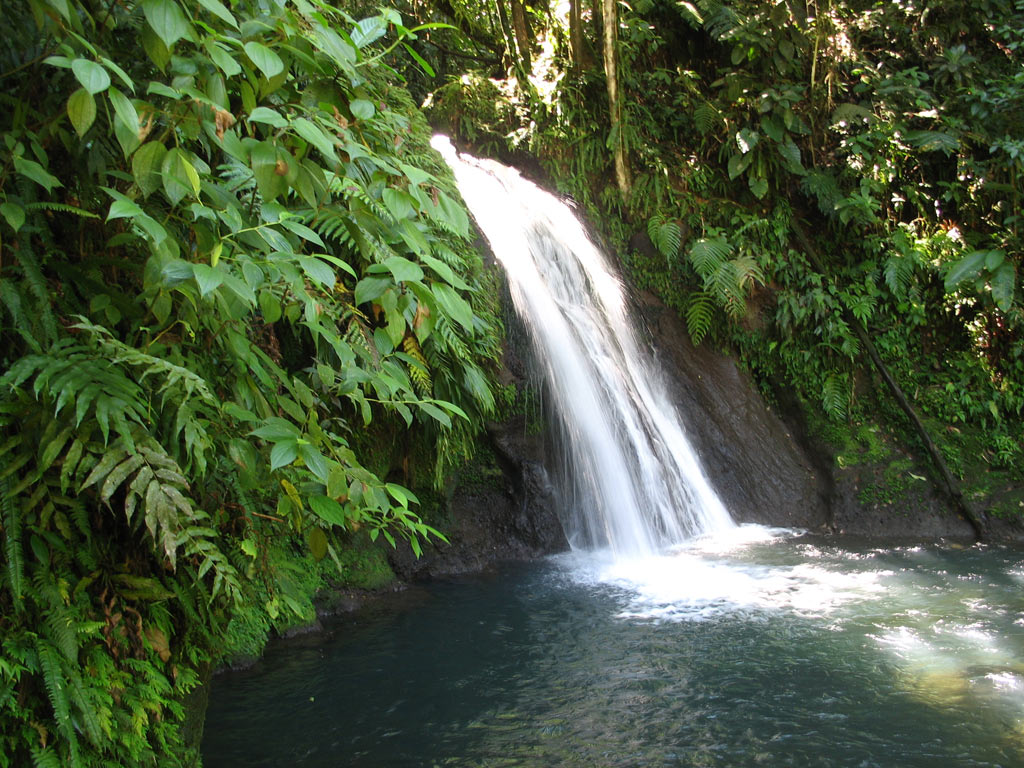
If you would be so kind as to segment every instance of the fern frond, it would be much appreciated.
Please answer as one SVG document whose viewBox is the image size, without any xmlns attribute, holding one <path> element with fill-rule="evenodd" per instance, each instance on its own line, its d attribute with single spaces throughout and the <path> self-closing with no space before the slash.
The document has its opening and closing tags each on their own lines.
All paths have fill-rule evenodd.
<svg viewBox="0 0 1024 768">
<path fill-rule="evenodd" d="M 348 229 L 351 219 L 348 211 L 337 206 L 325 206 L 316 212 L 315 216 L 305 222 L 322 237 L 339 240 L 344 244 L 355 243 Z"/>
<path fill-rule="evenodd" d="M 702 12 L 704 27 L 715 40 L 729 40 L 741 25 L 737 13 L 731 8 L 718 0 L 698 0 L 698 6 Z"/>
<path fill-rule="evenodd" d="M 439 241 L 434 244 L 432 251 L 433 255 L 443 261 L 450 266 L 460 270 L 466 268 L 465 260 L 453 250 L 442 242 Z"/>
<path fill-rule="evenodd" d="M 49 288 L 34 254 L 26 248 L 20 248 L 15 253 L 24 273 L 29 290 L 34 299 L 34 310 L 38 315 L 42 337 L 41 341 L 45 344 L 54 343 L 58 337 L 58 327 L 51 303 L 51 297 L 53 293 Z"/>
<path fill-rule="evenodd" d="M 177 549 L 183 542 L 178 538 L 185 526 L 196 518 L 196 513 L 187 495 L 188 484 L 179 466 L 165 451 L 162 446 L 139 429 L 130 445 L 123 437 L 111 444 L 83 482 L 79 492 L 97 485 L 100 489 L 100 500 L 109 506 L 113 494 L 123 489 L 125 498 L 124 511 L 129 523 L 140 503 L 146 528 L 173 568 L 176 562 Z"/>
<path fill-rule="evenodd" d="M 711 296 L 705 292 L 697 292 L 691 295 L 686 310 L 686 318 L 688 330 L 694 344 L 699 345 L 711 327 L 714 309 L 714 303 Z"/>
<path fill-rule="evenodd" d="M 717 128 L 722 124 L 722 119 L 718 110 L 709 103 L 703 103 L 694 110 L 693 117 L 694 122 L 697 129 L 701 134 L 706 136 Z"/>
<path fill-rule="evenodd" d="M 698 29 L 704 24 L 704 19 L 697 7 L 692 3 L 685 0 L 681 0 L 675 4 L 676 9 L 687 22 Z"/>
<path fill-rule="evenodd" d="M 115 338 L 107 328 L 92 323 L 79 315 L 79 322 L 72 327 L 88 332 L 105 354 L 111 361 L 143 369 L 137 380 L 142 383 L 148 377 L 153 376 L 162 379 L 162 383 L 157 391 L 165 402 L 172 389 L 177 397 L 190 398 L 197 395 L 206 402 L 214 405 L 218 402 L 206 380 L 188 368 L 174 364 L 163 358 L 152 356 Z"/>
<path fill-rule="evenodd" d="M 77 735 L 71 719 L 71 703 L 67 688 L 67 682 L 59 654 L 48 641 L 41 639 L 36 639 L 36 648 L 39 664 L 47 694 L 54 711 L 55 719 L 60 733 L 68 742 L 74 761 L 77 762 L 78 746 Z"/>
<path fill-rule="evenodd" d="M 70 702 L 74 704 L 78 715 L 78 720 L 89 740 L 95 746 L 100 746 L 103 741 L 103 731 L 98 713 L 89 688 L 85 685 L 76 665 L 68 667 L 68 673 L 66 677 L 67 689 Z"/>
<path fill-rule="evenodd" d="M 763 271 L 754 256 L 748 254 L 732 260 L 733 268 L 735 273 L 738 287 L 744 292 L 755 284 L 763 285 L 765 282 L 765 277 Z"/>
<path fill-rule="evenodd" d="M 832 115 L 830 121 L 832 125 L 844 124 L 851 125 L 865 125 L 877 120 L 876 116 L 871 110 L 854 103 L 845 103 L 837 106 Z"/>
<path fill-rule="evenodd" d="M 670 259 L 677 255 L 681 244 L 681 230 L 678 221 L 667 219 L 663 214 L 657 214 L 648 221 L 647 228 L 648 234 L 655 247 L 665 256 Z"/>
<path fill-rule="evenodd" d="M 359 356 L 371 363 L 376 370 L 380 368 L 380 354 L 373 339 L 373 335 L 366 323 L 358 316 L 353 314 L 350 318 L 344 338 L 357 352 Z"/>
<path fill-rule="evenodd" d="M 877 302 L 874 296 L 865 293 L 856 295 L 843 295 L 842 297 L 847 307 L 857 320 L 866 325 L 874 313 L 875 307 Z"/>
<path fill-rule="evenodd" d="M 835 205 L 845 197 L 834 176 L 826 171 L 818 169 L 809 169 L 806 175 L 802 177 L 801 188 L 804 193 L 816 200 L 820 211 L 829 216 L 835 216 Z"/>
<path fill-rule="evenodd" d="M 477 365 L 469 364 L 464 367 L 463 378 L 463 386 L 472 396 L 482 413 L 488 414 L 493 412 L 495 408 L 494 396 L 484 374 Z"/>
<path fill-rule="evenodd" d="M 37 744 L 32 744 L 32 755 L 34 768 L 61 768 L 60 758 L 54 749 L 50 746 L 42 747 Z"/>
<path fill-rule="evenodd" d="M 82 218 L 101 219 L 98 215 L 89 211 L 67 204 L 50 201 L 39 201 L 30 203 L 24 206 L 26 211 L 42 210 L 74 214 Z"/>
<path fill-rule="evenodd" d="M 412 361 L 408 363 L 409 374 L 418 394 L 425 396 L 431 393 L 432 387 L 431 377 L 428 364 L 420 346 L 414 335 L 407 334 L 402 343 L 404 351 Z"/>
<path fill-rule="evenodd" d="M 35 337 L 31 321 L 25 312 L 21 294 L 11 281 L 4 279 L 0 279 L 0 314 L 4 309 L 11 319 L 13 327 L 17 330 L 28 344 L 33 352 L 41 352 L 40 342 Z"/>
<path fill-rule="evenodd" d="M 689 259 L 696 272 L 706 281 L 713 275 L 719 271 L 723 263 L 727 261 L 732 251 L 732 246 L 721 236 L 710 238 L 701 238 L 694 242 L 689 251 Z"/>
<path fill-rule="evenodd" d="M 446 348 L 456 360 L 471 360 L 471 353 L 462 338 L 459 331 L 445 314 L 439 314 L 435 323 L 435 330 L 443 340 Z M 437 335 L 431 335 L 431 341 L 436 343 Z"/>
<path fill-rule="evenodd" d="M 719 264 L 718 268 L 705 279 L 704 288 L 713 295 L 716 299 L 725 309 L 728 315 L 734 319 L 742 317 L 746 310 L 745 292 L 740 282 L 735 261 L 726 261 Z"/>
<path fill-rule="evenodd" d="M 111 362 L 97 358 L 94 351 L 66 339 L 53 345 L 46 354 L 25 356 L 18 360 L 0 379 L 0 387 L 13 389 L 32 379 L 32 393 L 38 401 L 45 396 L 54 403 L 55 415 L 72 403 L 76 403 L 76 426 L 81 423 L 90 405 L 106 442 L 109 437 L 111 422 L 122 437 L 130 440 L 129 420 L 142 424 L 148 422 L 148 409 L 142 389 Z M 79 394 L 89 392 L 93 400 L 79 401 Z"/>
<path fill-rule="evenodd" d="M 20 612 L 23 608 L 22 603 L 22 598 L 24 586 L 24 557 L 21 540 L 21 517 L 17 502 L 10 490 L 8 477 L 1 477 L 0 482 L 0 512 L 2 516 L 5 558 L 7 562 L 8 585 L 14 599 L 15 610 Z M 2 466 L 7 466 L 6 461 Z"/>
<path fill-rule="evenodd" d="M 46 636 L 71 664 L 77 664 L 79 649 L 76 630 L 76 622 L 70 611 L 63 605 L 58 593 L 49 599 L 49 604 L 46 608 L 45 618 Z M 51 599 L 56 596 L 57 600 Z"/>
<path fill-rule="evenodd" d="M 914 260 L 903 254 L 892 254 L 886 262 L 883 271 L 885 282 L 894 296 L 898 298 L 904 298 L 911 284 L 915 266 Z"/>
<path fill-rule="evenodd" d="M 838 420 L 845 418 L 848 402 L 846 387 L 845 376 L 833 372 L 825 380 L 822 392 L 822 405 L 825 412 L 829 417 Z"/>
</svg>

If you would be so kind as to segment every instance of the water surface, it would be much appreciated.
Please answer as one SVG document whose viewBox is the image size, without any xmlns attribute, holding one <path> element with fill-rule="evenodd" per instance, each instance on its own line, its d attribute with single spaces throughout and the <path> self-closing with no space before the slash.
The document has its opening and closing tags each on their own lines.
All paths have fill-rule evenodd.
<svg viewBox="0 0 1024 768">
<path fill-rule="evenodd" d="M 329 635 L 273 645 L 256 670 L 215 677 L 203 751 L 206 768 L 245 766 L 1024 766 L 1024 567 L 1018 550 L 977 546 L 966 548 L 860 545 L 743 526 L 727 538 L 707 541 L 665 556 L 631 563 L 594 556 L 568 555 L 412 590 L 337 623 Z"/>
</svg>

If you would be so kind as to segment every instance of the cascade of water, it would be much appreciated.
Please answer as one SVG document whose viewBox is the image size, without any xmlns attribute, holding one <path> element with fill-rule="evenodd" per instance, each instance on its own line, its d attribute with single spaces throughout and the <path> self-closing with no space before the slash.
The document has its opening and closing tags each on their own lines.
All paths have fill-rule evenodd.
<svg viewBox="0 0 1024 768">
<path fill-rule="evenodd" d="M 570 508 L 565 530 L 574 548 L 610 547 L 620 557 L 643 557 L 698 536 L 735 525 L 707 480 L 664 389 L 658 369 L 635 337 L 622 285 L 567 205 L 501 164 L 456 153 L 446 137 L 436 137 L 433 143 L 453 169 L 462 195 L 507 274 L 513 302 L 529 332 L 543 369 L 566 440 L 570 489 L 565 489 Z"/>
</svg>

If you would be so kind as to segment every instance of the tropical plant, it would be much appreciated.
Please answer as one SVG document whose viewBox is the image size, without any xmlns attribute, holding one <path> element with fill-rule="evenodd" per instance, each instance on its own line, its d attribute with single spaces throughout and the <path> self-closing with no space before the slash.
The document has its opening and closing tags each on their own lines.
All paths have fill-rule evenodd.
<svg viewBox="0 0 1024 768">
<path fill-rule="evenodd" d="M 232 614 L 305 612 L 293 583 L 267 553 L 273 537 L 300 542 L 315 559 L 333 559 L 353 535 L 407 540 L 417 553 L 424 539 L 441 535 L 416 513 L 417 495 L 383 466 L 372 472 L 359 452 L 364 432 L 383 422 L 397 436 L 410 429 L 434 446 L 437 478 L 466 453 L 493 404 L 488 373 L 499 347 L 490 286 L 470 245 L 468 218 L 440 160 L 427 149 L 427 126 L 382 60 L 401 45 L 425 71 L 431 69 L 409 45 L 434 24 L 408 29 L 393 9 L 359 19 L 326 2 L 242 2 L 150 0 L 109 5 L 88 0 L 13 0 L 0 19 L 4 117 L 0 123 L 0 507 L 3 543 L 0 583 L 0 765 L 180 764 L 193 760 L 182 733 L 183 702 L 217 652 Z"/>
</svg>

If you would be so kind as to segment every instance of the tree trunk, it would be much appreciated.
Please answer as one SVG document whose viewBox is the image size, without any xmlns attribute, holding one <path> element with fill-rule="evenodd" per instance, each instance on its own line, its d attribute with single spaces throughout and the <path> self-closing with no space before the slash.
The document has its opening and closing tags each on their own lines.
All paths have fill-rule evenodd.
<svg viewBox="0 0 1024 768">
<path fill-rule="evenodd" d="M 584 39 L 580 4 L 583 0 L 569 0 L 569 32 L 571 59 L 573 68 L 579 71 L 585 69 Z"/>
<path fill-rule="evenodd" d="M 959 484 L 950 471 L 941 453 L 915 410 L 883 362 L 868 334 L 857 319 L 844 310 L 845 318 L 867 352 L 873 364 L 885 382 L 897 403 L 911 422 L 942 481 L 942 488 L 955 508 L 972 526 L 978 539 L 985 540 L 988 535 L 988 522 L 984 513 L 975 510 L 964 496 Z M 827 273 L 803 227 L 794 218 L 793 225 L 794 231 L 811 263 L 818 272 L 827 279 Z"/>
<path fill-rule="evenodd" d="M 618 23 L 617 0 L 603 0 L 604 33 L 603 37 L 604 63 L 609 101 L 610 123 L 616 179 L 623 201 L 628 202 L 630 195 L 631 183 L 623 136 L 622 101 L 618 79 L 618 50 L 617 39 Z"/>
<path fill-rule="evenodd" d="M 526 72 L 530 72 L 532 68 L 530 48 L 531 43 L 526 14 L 521 0 L 511 0 L 512 22 L 519 54 L 519 59 Z"/>
<path fill-rule="evenodd" d="M 504 3 L 504 0 L 497 0 L 496 5 L 499 23 L 505 45 L 507 55 L 514 67 L 518 68 L 518 58 L 515 41 Z"/>
</svg>

